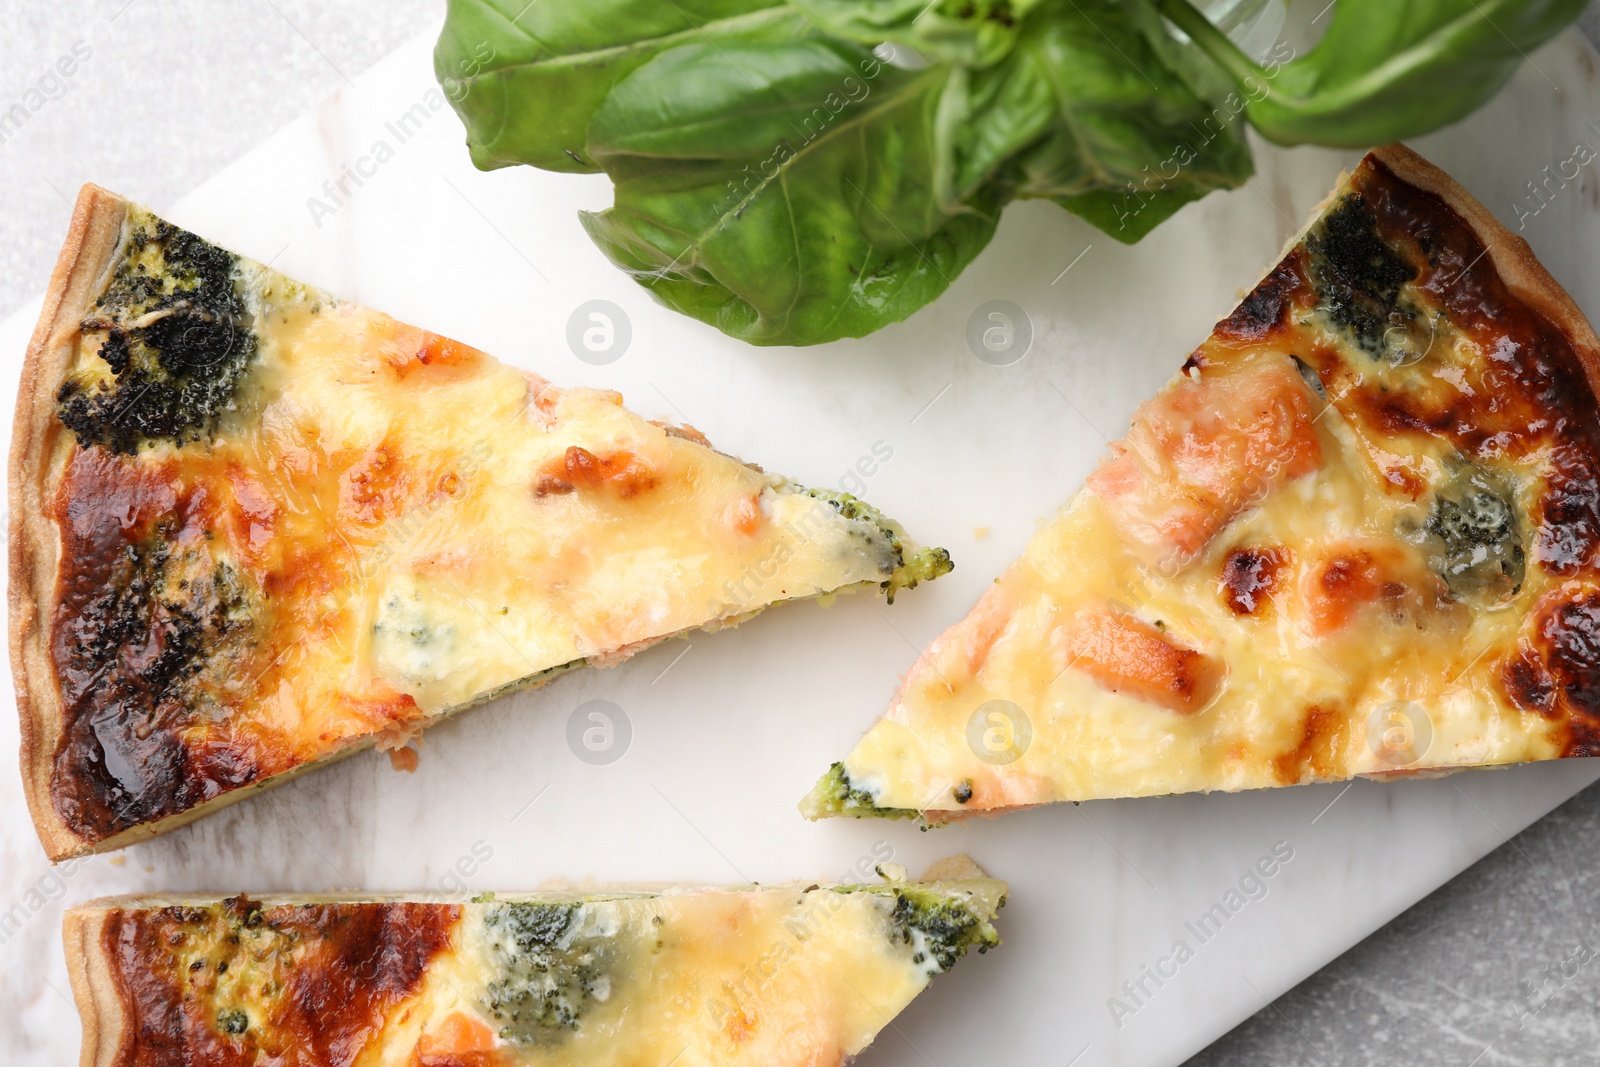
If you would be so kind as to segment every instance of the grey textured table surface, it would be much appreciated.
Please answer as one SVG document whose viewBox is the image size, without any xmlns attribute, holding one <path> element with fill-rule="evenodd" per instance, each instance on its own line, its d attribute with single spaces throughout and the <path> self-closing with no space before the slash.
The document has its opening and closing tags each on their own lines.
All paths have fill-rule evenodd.
<svg viewBox="0 0 1600 1067">
<path fill-rule="evenodd" d="M 42 288 L 66 224 L 70 195 L 84 180 L 97 179 L 157 208 L 171 202 L 441 15 L 439 0 L 111 0 L 0 0 L 0 114 L 39 88 L 45 101 L 19 125 L 0 125 L 0 316 L 10 313 Z M 1600 913 L 1600 877 L 1592 858 L 1600 849 L 1600 785 L 1564 805 L 1189 1061 L 1191 1067 L 1309 1064 L 1525 1065 L 1545 1067 L 1600 1063 L 1600 930 L 1588 915 Z M 45 80 L 61 55 L 81 60 L 70 79 Z M 1600 6 L 1591 6 L 1583 21 L 1591 39 L 1600 39 Z"/>
</svg>

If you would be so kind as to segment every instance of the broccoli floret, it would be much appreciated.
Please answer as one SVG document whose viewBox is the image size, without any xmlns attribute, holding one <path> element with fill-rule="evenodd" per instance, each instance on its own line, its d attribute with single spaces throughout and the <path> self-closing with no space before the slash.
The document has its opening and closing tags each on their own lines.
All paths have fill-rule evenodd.
<svg viewBox="0 0 1600 1067">
<path fill-rule="evenodd" d="M 231 1035 L 237 1035 L 246 1032 L 249 1027 L 249 1020 L 247 1014 L 241 1010 L 224 1010 L 217 1015 L 217 1028 L 220 1032 Z"/>
<path fill-rule="evenodd" d="M 897 590 L 914 588 L 922 581 L 930 581 L 953 570 L 953 564 L 947 550 L 940 548 L 925 548 L 911 551 L 903 529 L 881 512 L 850 494 L 829 489 L 804 489 L 806 495 L 827 502 L 844 518 L 871 524 L 877 528 L 876 535 L 885 542 L 893 559 L 885 568 L 889 576 L 880 584 L 892 605 Z"/>
<path fill-rule="evenodd" d="M 251 315 L 235 280 L 239 260 L 234 255 L 151 215 L 130 213 L 129 232 L 109 285 L 79 327 L 87 333 L 104 332 L 99 356 L 112 372 L 113 380 L 68 378 L 57 393 L 58 416 L 85 448 L 95 444 L 117 453 L 132 454 L 149 441 L 183 442 L 210 439 L 223 412 L 230 408 L 237 388 L 258 348 Z"/>
<path fill-rule="evenodd" d="M 802 811 L 809 818 L 814 819 L 837 815 L 899 819 L 915 819 L 921 814 L 916 810 L 882 807 L 877 805 L 871 793 L 853 785 L 843 763 L 836 761 L 822 777 L 802 804 Z"/>
<path fill-rule="evenodd" d="M 1322 219 L 1306 239 L 1311 277 L 1320 299 L 1321 309 L 1333 325 L 1343 330 L 1357 346 L 1376 359 L 1394 363 L 1411 347 L 1403 343 L 1417 326 L 1415 309 L 1401 297 L 1401 287 L 1417 278 L 1418 270 L 1378 236 L 1375 219 L 1360 194 L 1349 194 Z"/>
<path fill-rule="evenodd" d="M 1430 563 L 1457 598 L 1496 601 L 1515 595 L 1521 588 L 1525 572 L 1525 556 L 1516 514 L 1509 491 L 1487 470 L 1463 461 L 1456 473 L 1437 491 L 1424 526 L 1434 543 Z"/>
<path fill-rule="evenodd" d="M 908 886 L 895 888 L 895 904 L 892 914 L 893 930 L 892 937 L 913 948 L 913 963 L 927 966 L 930 971 L 941 973 L 948 970 L 972 947 L 981 953 L 1001 942 L 997 932 L 987 917 L 974 911 L 970 903 L 962 897 L 929 889 Z"/>
<path fill-rule="evenodd" d="M 608 996 L 614 969 L 615 946 L 604 936 L 585 933 L 583 905 L 530 902 L 500 904 L 487 913 L 484 920 L 499 977 L 488 984 L 483 1003 L 492 1017 L 501 1023 L 500 1037 L 521 1044 L 552 1044 L 578 1028 L 590 1003 Z"/>
</svg>

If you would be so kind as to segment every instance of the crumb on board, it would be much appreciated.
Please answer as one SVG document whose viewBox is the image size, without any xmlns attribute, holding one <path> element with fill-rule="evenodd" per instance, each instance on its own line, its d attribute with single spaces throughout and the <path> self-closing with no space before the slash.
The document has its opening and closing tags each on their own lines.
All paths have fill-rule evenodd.
<svg viewBox="0 0 1600 1067">
<path fill-rule="evenodd" d="M 973 535 L 975 540 L 981 540 L 987 537 L 990 531 L 990 526 L 975 526 L 973 529 Z"/>
</svg>

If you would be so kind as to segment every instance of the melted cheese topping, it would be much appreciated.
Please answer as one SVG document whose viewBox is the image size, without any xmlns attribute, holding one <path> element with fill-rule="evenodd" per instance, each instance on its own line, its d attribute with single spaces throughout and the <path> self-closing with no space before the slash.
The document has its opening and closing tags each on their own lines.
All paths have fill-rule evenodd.
<svg viewBox="0 0 1600 1067">
<path fill-rule="evenodd" d="M 616 393 L 580 389 L 565 391 L 450 342 L 446 359 L 430 358 L 438 339 L 364 308 L 344 304 L 312 314 L 301 304 L 280 312 L 263 355 L 261 405 L 219 449 L 238 448 L 273 505 L 275 541 L 336 545 L 339 601 L 311 625 L 316 641 L 290 641 L 285 671 L 299 700 L 387 688 L 409 695 L 426 715 L 438 713 L 570 662 L 604 657 L 774 602 L 884 579 L 896 564 L 885 543 L 838 516 L 830 504 L 627 412 Z"/>
<path fill-rule="evenodd" d="M 1497 321 L 1449 320 L 1425 274 L 1393 296 L 1406 331 L 1426 323 L 1426 352 L 1345 328 L 1366 292 L 1319 298 L 1319 267 L 1303 244 L 1251 299 L 1270 306 L 1269 321 L 1220 326 L 1169 385 L 1135 415 L 1132 428 L 1081 492 L 1035 534 L 1024 553 L 965 619 L 936 640 L 914 665 L 892 707 L 802 805 L 806 814 L 945 813 L 1102 798 L 1258 787 L 1548 759 L 1569 753 L 1587 685 L 1581 635 L 1548 658 L 1578 680 L 1562 690 L 1539 673 L 1527 701 L 1508 699 L 1506 666 L 1539 640 L 1548 605 L 1568 601 L 1587 613 L 1592 566 L 1552 563 L 1548 497 L 1558 448 L 1570 443 L 1546 408 L 1522 415 L 1517 385 L 1491 355 L 1542 361 L 1540 403 L 1560 385 L 1555 353 L 1517 356 L 1524 339 Z M 1368 166 L 1358 177 L 1355 212 L 1384 180 Z M 1511 535 L 1442 541 L 1468 526 L 1481 533 L 1503 519 Z M 1395 404 L 1401 395 L 1451 432 L 1436 431 Z M 1445 242 L 1435 221 L 1428 232 L 1436 258 Z M 1464 263 L 1475 255 L 1470 246 L 1450 250 Z"/>
</svg>

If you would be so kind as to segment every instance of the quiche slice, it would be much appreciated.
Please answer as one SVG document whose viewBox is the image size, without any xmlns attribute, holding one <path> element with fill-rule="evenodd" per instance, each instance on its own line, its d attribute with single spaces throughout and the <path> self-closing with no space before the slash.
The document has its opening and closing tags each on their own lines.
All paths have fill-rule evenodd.
<svg viewBox="0 0 1600 1067">
<path fill-rule="evenodd" d="M 1338 187 L 1284 257 L 1146 405 L 1077 495 L 1047 523 L 965 619 L 934 640 L 911 669 L 887 713 L 802 802 L 806 815 L 921 815 L 930 821 L 1061 801 L 1269 787 L 1363 776 L 1389 777 L 1600 753 L 1600 419 L 1595 397 L 1600 345 L 1585 318 L 1529 251 L 1460 186 L 1414 153 L 1396 145 L 1373 152 Z"/>
<path fill-rule="evenodd" d="M 624 409 L 616 392 L 559 388 L 469 347 L 319 291 L 213 245 L 103 190 L 85 186 L 26 361 L 18 402 L 10 469 L 10 641 L 22 722 L 22 763 L 31 812 L 53 859 L 111 848 L 172 828 L 268 784 L 373 743 L 394 749 L 441 716 L 583 664 L 607 666 L 669 636 L 732 625 L 772 603 L 867 586 L 893 592 L 949 570 L 946 552 L 912 546 L 899 526 L 851 496 L 806 488 L 714 450 L 697 430 L 649 422 Z"/>
<path fill-rule="evenodd" d="M 834 1067 L 848 1062 L 923 989 L 973 947 L 981 953 L 1000 942 L 992 922 L 1007 889 L 958 856 L 928 874 L 938 880 L 873 884 L 682 888 L 477 897 L 460 904 L 433 896 L 164 898 L 114 897 L 72 908 L 63 922 L 69 969 L 84 1028 L 83 1067 L 215 1067 L 269 1062 L 326 1067 L 384 1063 L 417 1067 L 548 1067 L 571 1065 Z"/>
</svg>

